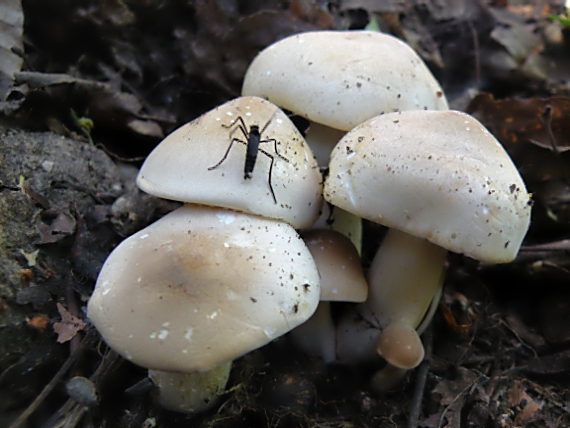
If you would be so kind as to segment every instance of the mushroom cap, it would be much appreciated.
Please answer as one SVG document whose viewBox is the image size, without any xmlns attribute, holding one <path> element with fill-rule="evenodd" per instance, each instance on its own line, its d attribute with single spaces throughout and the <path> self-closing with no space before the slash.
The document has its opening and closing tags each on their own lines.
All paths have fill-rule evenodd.
<svg viewBox="0 0 570 428">
<path fill-rule="evenodd" d="M 378 353 L 390 364 L 401 369 L 411 369 L 420 364 L 424 357 L 425 353 L 423 345 L 419 336 L 414 328 L 406 324 L 395 323 L 388 326 L 382 331 L 378 339 L 377 348 Z"/>
<path fill-rule="evenodd" d="M 134 363 L 155 370 L 185 372 L 210 370 L 265 344 L 307 320 L 317 308 L 320 293 L 318 271 L 309 251 L 303 241 L 292 227 L 285 223 L 222 209 L 186 205 L 123 241 L 113 252 L 104 264 L 88 306 L 89 317 L 109 346 Z"/>
<path fill-rule="evenodd" d="M 367 121 L 346 134 L 333 151 L 329 175 L 325 184 L 325 197 L 329 202 L 364 218 L 430 241 L 446 249 L 483 261 L 494 263 L 510 262 L 515 257 L 528 228 L 530 220 L 531 200 L 517 169 L 499 142 L 474 117 L 455 111 L 408 111 L 382 115 Z"/>
<path fill-rule="evenodd" d="M 255 95 L 265 98 L 282 107 L 315 122 L 346 131 L 374 116 L 389 112 L 415 109 L 446 110 L 448 106 L 441 87 L 421 59 L 410 46 L 390 35 L 372 31 L 318 31 L 296 34 L 271 45 L 259 53 L 250 65 L 246 73 L 242 90 L 242 95 Z"/>
<path fill-rule="evenodd" d="M 351 240 L 340 233 L 333 230 L 323 229 L 312 229 L 302 232 L 301 235 L 310 251 L 316 263 L 320 276 L 321 293 L 320 301 L 365 302 L 368 292 L 368 285 L 362 271 L 360 256 Z"/>
<path fill-rule="evenodd" d="M 308 227 L 317 219 L 322 203 L 322 178 L 312 152 L 295 126 L 280 109 L 268 101 L 255 97 L 240 97 L 224 104 L 176 130 L 158 145 L 145 161 L 137 178 L 137 184 L 142 190 L 155 196 L 186 202 L 229 208 L 244 212 L 282 220 L 291 224 L 296 228 Z M 239 127 L 239 116 L 243 119 L 248 135 L 252 125 L 257 125 L 262 133 L 254 169 L 250 180 L 244 177 L 247 137 Z M 213 169 L 224 157 L 227 151 L 227 158 Z M 274 201 L 271 188 L 276 196 Z M 275 152 L 276 148 L 283 159 Z"/>
</svg>

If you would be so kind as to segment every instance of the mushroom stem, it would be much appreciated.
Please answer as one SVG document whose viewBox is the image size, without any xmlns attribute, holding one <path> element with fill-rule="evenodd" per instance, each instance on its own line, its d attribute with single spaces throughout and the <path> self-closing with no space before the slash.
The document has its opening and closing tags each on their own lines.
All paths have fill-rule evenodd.
<svg viewBox="0 0 570 428">
<path fill-rule="evenodd" d="M 362 318 L 362 316 L 354 306 L 348 306 L 341 316 L 337 329 L 337 347 L 336 352 L 338 361 L 344 364 L 355 366 L 362 364 L 378 362 L 378 356 L 375 345 L 380 334 L 380 329 Z"/>
<path fill-rule="evenodd" d="M 383 393 L 387 392 L 394 387 L 404 379 L 409 370 L 398 368 L 389 364 L 386 365 L 386 366 L 375 373 L 372 377 L 370 382 L 373 390 L 377 392 Z"/>
<path fill-rule="evenodd" d="M 305 139 L 309 145 L 320 167 L 328 166 L 330 161 L 330 155 L 333 149 L 341 138 L 345 135 L 346 131 L 344 131 L 311 121 Z"/>
<path fill-rule="evenodd" d="M 425 240 L 391 228 L 387 234 L 371 265 L 368 276 L 370 289 L 367 301 L 358 308 L 367 321 L 383 330 L 378 340 L 377 350 L 390 364 L 403 369 L 409 369 L 418 365 L 423 357 L 423 347 L 416 330 L 438 291 L 444 274 L 444 264 L 447 252 L 446 250 Z"/>
<path fill-rule="evenodd" d="M 352 243 L 350 239 L 338 232 L 324 229 L 314 229 L 302 233 L 302 237 L 313 257 L 320 275 L 321 290 L 320 303 L 317 310 L 311 318 L 291 332 L 291 337 L 294 343 L 305 352 L 322 358 L 326 364 L 336 360 L 336 327 L 331 314 L 330 301 L 364 302 L 367 296 L 368 286 L 362 271 L 361 262 L 358 252 Z"/>
<path fill-rule="evenodd" d="M 336 329 L 331 314 L 329 301 L 321 301 L 316 311 L 308 321 L 294 329 L 290 333 L 290 337 L 298 348 L 309 354 L 321 357 L 325 363 L 330 363 L 336 360 Z"/>
<path fill-rule="evenodd" d="M 425 316 L 418 327 L 416 329 L 417 333 L 421 336 L 425 331 L 430 324 L 439 306 L 439 305 L 443 291 L 443 286 L 445 275 L 442 275 L 440 278 L 439 284 L 435 294 L 428 310 Z"/>
<path fill-rule="evenodd" d="M 360 254 L 362 245 L 362 225 L 361 218 L 338 207 L 334 207 L 333 212 L 331 205 L 324 204 L 321 215 L 313 225 L 311 229 L 328 229 L 338 231 L 350 239 Z M 314 154 L 320 168 L 328 168 L 330 161 L 330 156 L 332 151 L 340 139 L 344 136 L 346 132 L 325 125 L 310 121 L 310 126 L 307 132 L 305 139 Z"/>
<path fill-rule="evenodd" d="M 187 413 L 195 413 L 207 410 L 213 406 L 220 395 L 224 392 L 229 376 L 232 362 L 231 361 L 212 370 L 204 372 L 182 373 L 154 370 L 149 370 L 148 374 L 156 388 L 158 401 L 162 407 L 166 408 L 173 411 Z"/>
</svg>

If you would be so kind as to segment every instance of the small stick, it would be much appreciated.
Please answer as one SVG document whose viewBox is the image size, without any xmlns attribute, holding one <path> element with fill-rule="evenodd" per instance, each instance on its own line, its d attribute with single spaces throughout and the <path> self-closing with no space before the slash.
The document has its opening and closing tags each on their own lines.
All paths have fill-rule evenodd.
<svg viewBox="0 0 570 428">
<path fill-rule="evenodd" d="M 408 428 L 417 428 L 419 423 L 419 417 L 421 412 L 423 395 L 424 395 L 426 381 L 430 366 L 430 362 L 433 350 L 433 329 L 430 323 L 422 337 L 425 350 L 425 356 L 417 371 L 416 383 L 413 396 L 411 401 L 410 412 L 410 416 L 408 424 Z"/>
<path fill-rule="evenodd" d="M 12 424 L 9 428 L 19 428 L 33 413 L 47 397 L 65 374 L 81 356 L 84 349 L 85 349 L 94 343 L 97 336 L 94 329 L 89 331 L 77 349 L 69 357 L 49 383 L 44 388 L 36 398 L 16 420 Z"/>
</svg>

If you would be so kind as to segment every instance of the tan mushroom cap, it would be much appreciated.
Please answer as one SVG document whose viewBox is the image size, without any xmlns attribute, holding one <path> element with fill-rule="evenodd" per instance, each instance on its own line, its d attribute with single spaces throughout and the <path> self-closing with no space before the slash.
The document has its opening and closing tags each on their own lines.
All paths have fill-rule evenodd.
<svg viewBox="0 0 570 428">
<path fill-rule="evenodd" d="M 305 231 L 301 235 L 315 260 L 320 276 L 321 292 L 320 301 L 363 302 L 367 299 L 368 285 L 362 271 L 360 256 L 351 240 L 342 234 L 333 230 L 323 229 L 314 229 Z"/>
<path fill-rule="evenodd" d="M 137 179 L 137 184 L 143 191 L 163 198 L 233 209 L 244 212 L 282 220 L 291 224 L 296 228 L 308 227 L 317 219 L 322 202 L 322 178 L 312 152 L 297 129 L 284 113 L 268 101 L 255 97 L 241 97 L 224 104 L 176 130 L 158 145 L 145 161 Z M 233 138 L 247 143 L 247 138 L 238 127 L 240 116 L 243 120 L 248 134 L 252 125 L 260 126 L 261 140 L 276 140 L 261 143 L 251 179 L 244 179 L 244 167 L 246 156 L 246 145 L 236 141 L 228 152 Z M 273 157 L 273 167 L 270 175 L 271 159 L 262 150 Z M 217 167 L 213 169 L 224 157 L 227 151 L 227 158 Z M 276 146 L 283 159 L 275 151 Z M 271 188 L 276 196 L 274 201 Z"/>
<path fill-rule="evenodd" d="M 295 327 L 310 317 L 316 309 L 320 294 L 318 272 L 310 253 L 303 241 L 291 226 L 285 223 L 244 214 L 228 210 L 186 205 L 130 237 L 119 245 L 104 264 L 88 306 L 89 317 L 108 344 L 126 358 L 141 366 L 157 370 L 183 372 L 211 370 L 265 344 Z"/>
<path fill-rule="evenodd" d="M 425 353 L 421 340 L 415 329 L 405 324 L 394 323 L 387 326 L 379 337 L 377 348 L 378 353 L 390 364 L 400 369 L 410 369 L 415 367 L 420 364 L 424 357 Z"/>
<path fill-rule="evenodd" d="M 515 257 L 528 228 L 530 220 L 531 200 L 517 169 L 499 142 L 474 117 L 455 111 L 408 111 L 379 116 L 365 122 L 348 133 L 333 150 L 329 176 L 325 185 L 325 197 L 329 202 L 357 215 L 430 241 L 446 249 L 480 260 L 495 263 L 509 262 Z"/>
<path fill-rule="evenodd" d="M 242 95 L 254 95 L 269 99 L 274 103 L 312 121 L 345 131 L 376 115 L 396 111 L 417 109 L 442 110 L 448 109 L 447 101 L 439 84 L 421 59 L 410 46 L 390 35 L 371 31 L 319 31 L 296 34 L 271 45 L 257 55 L 247 70 L 242 90 Z"/>
</svg>

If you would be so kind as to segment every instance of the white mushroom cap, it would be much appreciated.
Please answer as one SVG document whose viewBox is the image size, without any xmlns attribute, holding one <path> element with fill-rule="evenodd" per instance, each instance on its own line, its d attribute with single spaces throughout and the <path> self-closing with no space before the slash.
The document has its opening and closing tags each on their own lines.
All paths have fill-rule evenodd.
<svg viewBox="0 0 570 428">
<path fill-rule="evenodd" d="M 183 372 L 210 370 L 265 344 L 300 324 L 310 317 L 316 309 L 320 293 L 318 271 L 307 247 L 292 227 L 285 223 L 222 209 L 185 205 L 125 240 L 117 247 L 104 264 L 88 306 L 89 317 L 108 344 L 127 359 L 141 366 L 157 370 Z"/>
<path fill-rule="evenodd" d="M 515 166 L 499 142 L 474 117 L 455 111 L 407 111 L 379 116 L 365 122 L 348 133 L 334 149 L 328 178 L 325 184 L 325 197 L 331 203 L 362 217 L 428 240 L 441 247 L 480 260 L 495 263 L 509 262 L 515 257 L 529 225 L 531 208 L 530 197 Z"/>
<path fill-rule="evenodd" d="M 137 179 L 137 184 L 143 191 L 159 197 L 187 202 L 223 207 L 285 221 L 297 228 L 308 227 L 317 219 L 322 203 L 322 179 L 312 152 L 299 132 L 286 115 L 274 105 L 258 97 L 241 97 L 224 104 L 176 130 L 158 145 L 145 161 Z M 239 116 L 243 119 L 248 134 L 252 125 L 258 125 L 261 132 L 261 140 L 276 140 L 260 143 L 254 170 L 251 179 L 244 178 L 244 167 L 246 156 L 246 145 L 236 141 L 228 152 L 232 140 L 239 139 L 245 143 L 248 139 L 239 128 Z M 270 174 L 271 159 L 267 154 L 273 156 L 273 166 Z M 224 157 L 227 151 L 227 158 L 212 170 Z"/>
<path fill-rule="evenodd" d="M 370 31 L 319 31 L 296 34 L 271 45 L 257 55 L 247 70 L 242 90 L 242 95 L 256 95 L 270 100 L 281 107 L 294 112 L 312 121 L 345 131 L 376 115 L 396 111 L 416 109 L 446 110 L 448 106 L 441 87 L 415 51 L 399 39 L 386 34 Z"/>
<path fill-rule="evenodd" d="M 349 238 L 338 232 L 326 229 L 310 229 L 301 234 L 315 261 L 320 275 L 321 292 L 320 301 L 365 302 L 368 292 L 368 285 L 362 270 L 360 257 L 354 245 Z"/>
</svg>

